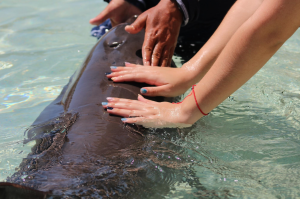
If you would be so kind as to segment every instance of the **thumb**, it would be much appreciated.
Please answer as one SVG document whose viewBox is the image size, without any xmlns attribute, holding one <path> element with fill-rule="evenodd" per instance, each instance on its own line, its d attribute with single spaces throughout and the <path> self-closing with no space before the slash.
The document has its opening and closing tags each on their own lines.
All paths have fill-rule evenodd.
<svg viewBox="0 0 300 199">
<path fill-rule="evenodd" d="M 169 85 L 161 85 L 163 86 L 151 87 L 144 87 L 140 89 L 142 90 L 140 90 L 143 95 L 148 96 L 170 96 L 169 91 L 170 93 Z"/>
<path fill-rule="evenodd" d="M 147 18 L 147 14 L 141 14 L 131 25 L 127 25 L 125 28 L 126 31 L 132 34 L 135 34 L 139 32 L 145 27 Z"/>
<path fill-rule="evenodd" d="M 110 17 L 110 13 L 111 13 L 108 8 L 107 6 L 101 13 L 94 18 L 89 20 L 90 24 L 95 25 L 99 25 L 104 22 L 104 21 Z"/>
</svg>

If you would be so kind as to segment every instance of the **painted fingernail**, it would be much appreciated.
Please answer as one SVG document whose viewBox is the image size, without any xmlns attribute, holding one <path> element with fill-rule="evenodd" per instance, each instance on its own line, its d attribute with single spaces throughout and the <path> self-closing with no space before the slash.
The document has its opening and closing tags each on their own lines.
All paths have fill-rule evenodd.
<svg viewBox="0 0 300 199">
<path fill-rule="evenodd" d="M 110 72 L 105 72 L 105 75 L 110 75 L 112 73 Z"/>
<path fill-rule="evenodd" d="M 125 118 L 120 119 L 124 122 L 128 120 Z"/>
<path fill-rule="evenodd" d="M 133 29 L 134 29 L 136 28 L 132 25 L 127 26 Z"/>
<path fill-rule="evenodd" d="M 147 94 L 147 90 L 143 88 L 141 89 L 141 93 L 145 94 L 146 92 Z"/>
<path fill-rule="evenodd" d="M 113 107 L 107 107 L 108 110 L 113 110 Z"/>
<path fill-rule="evenodd" d="M 111 69 L 117 69 L 117 67 L 115 66 L 110 66 Z"/>
<path fill-rule="evenodd" d="M 108 105 L 108 102 L 102 102 L 103 107 L 104 106 Z"/>
</svg>

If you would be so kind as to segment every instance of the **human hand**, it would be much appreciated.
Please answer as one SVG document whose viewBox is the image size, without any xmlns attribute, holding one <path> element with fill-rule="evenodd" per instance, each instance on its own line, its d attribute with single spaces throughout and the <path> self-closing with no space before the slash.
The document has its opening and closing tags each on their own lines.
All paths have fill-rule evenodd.
<svg viewBox="0 0 300 199">
<path fill-rule="evenodd" d="M 108 102 L 103 102 L 102 104 L 104 108 L 107 108 L 107 112 L 111 114 L 122 116 L 122 121 L 125 123 L 134 123 L 149 128 L 153 127 L 158 128 L 164 128 L 166 127 L 171 128 L 175 128 L 177 127 L 182 128 L 191 126 L 194 123 L 189 121 L 189 115 L 183 113 L 181 104 L 174 104 L 166 102 L 157 102 L 146 99 L 139 94 L 138 100 L 132 100 L 116 98 L 107 98 Z"/>
<path fill-rule="evenodd" d="M 94 25 L 99 25 L 109 18 L 111 19 L 112 26 L 115 26 L 126 21 L 128 19 L 134 15 L 138 15 L 142 13 L 140 9 L 129 3 L 124 0 L 112 0 L 107 6 L 99 15 L 94 18 L 90 20 L 90 23 Z"/>
<path fill-rule="evenodd" d="M 139 32 L 145 27 L 145 37 L 142 49 L 143 63 L 147 66 L 170 66 L 171 64 L 172 58 L 176 45 L 179 32 L 182 22 L 182 14 L 178 8 L 177 4 L 171 0 L 163 0 L 156 6 L 148 10 L 143 13 L 136 19 L 134 23 L 125 27 L 126 31 L 132 34 L 135 34 Z"/>
<path fill-rule="evenodd" d="M 166 67 L 148 66 L 144 66 L 127 63 L 125 63 L 125 67 L 117 67 L 113 66 L 111 67 L 112 73 L 107 75 L 107 77 L 112 79 L 115 82 L 133 82 L 131 81 L 146 83 L 151 85 L 155 85 L 157 87 L 145 87 L 141 88 L 141 94 L 148 96 L 161 96 L 172 97 L 180 95 L 187 91 L 191 86 L 197 82 L 197 79 L 193 78 L 196 74 L 194 71 L 187 70 L 186 68 L 172 68 Z"/>
</svg>

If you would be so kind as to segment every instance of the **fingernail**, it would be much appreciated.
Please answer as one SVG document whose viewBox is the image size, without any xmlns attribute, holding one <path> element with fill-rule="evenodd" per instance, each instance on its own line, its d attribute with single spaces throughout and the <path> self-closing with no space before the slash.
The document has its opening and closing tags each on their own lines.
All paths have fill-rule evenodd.
<svg viewBox="0 0 300 199">
<path fill-rule="evenodd" d="M 150 61 L 148 61 L 144 64 L 147 66 L 150 66 Z"/>
<path fill-rule="evenodd" d="M 128 120 L 125 118 L 120 119 L 124 122 Z"/>
<path fill-rule="evenodd" d="M 114 81 L 116 78 L 117 77 L 114 77 L 110 79 Z"/>
<path fill-rule="evenodd" d="M 110 66 L 111 69 L 117 69 L 117 67 L 115 66 Z"/>
<path fill-rule="evenodd" d="M 108 97 L 106 98 L 108 101 L 113 99 L 113 97 Z"/>
<path fill-rule="evenodd" d="M 131 64 L 132 63 L 126 62 L 125 61 L 125 65 Z"/>
<path fill-rule="evenodd" d="M 145 94 L 146 92 L 147 94 L 147 90 L 143 88 L 141 89 L 141 93 Z"/>
<path fill-rule="evenodd" d="M 105 72 L 105 75 L 110 75 L 112 73 L 110 72 Z"/>
<path fill-rule="evenodd" d="M 108 102 L 102 102 L 103 107 L 104 106 L 108 105 Z"/>
<path fill-rule="evenodd" d="M 107 107 L 108 110 L 113 110 L 113 107 Z"/>
</svg>

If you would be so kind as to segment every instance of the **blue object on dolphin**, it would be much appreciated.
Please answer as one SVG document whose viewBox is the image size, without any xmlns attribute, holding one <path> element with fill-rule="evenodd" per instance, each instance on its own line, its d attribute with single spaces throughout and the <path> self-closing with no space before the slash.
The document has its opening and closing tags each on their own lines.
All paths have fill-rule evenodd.
<svg viewBox="0 0 300 199">
<path fill-rule="evenodd" d="M 107 19 L 107 20 L 98 26 L 93 27 L 91 31 L 91 36 L 96 37 L 98 38 L 96 39 L 100 39 L 105 33 L 109 31 L 112 27 L 110 19 Z"/>
</svg>

